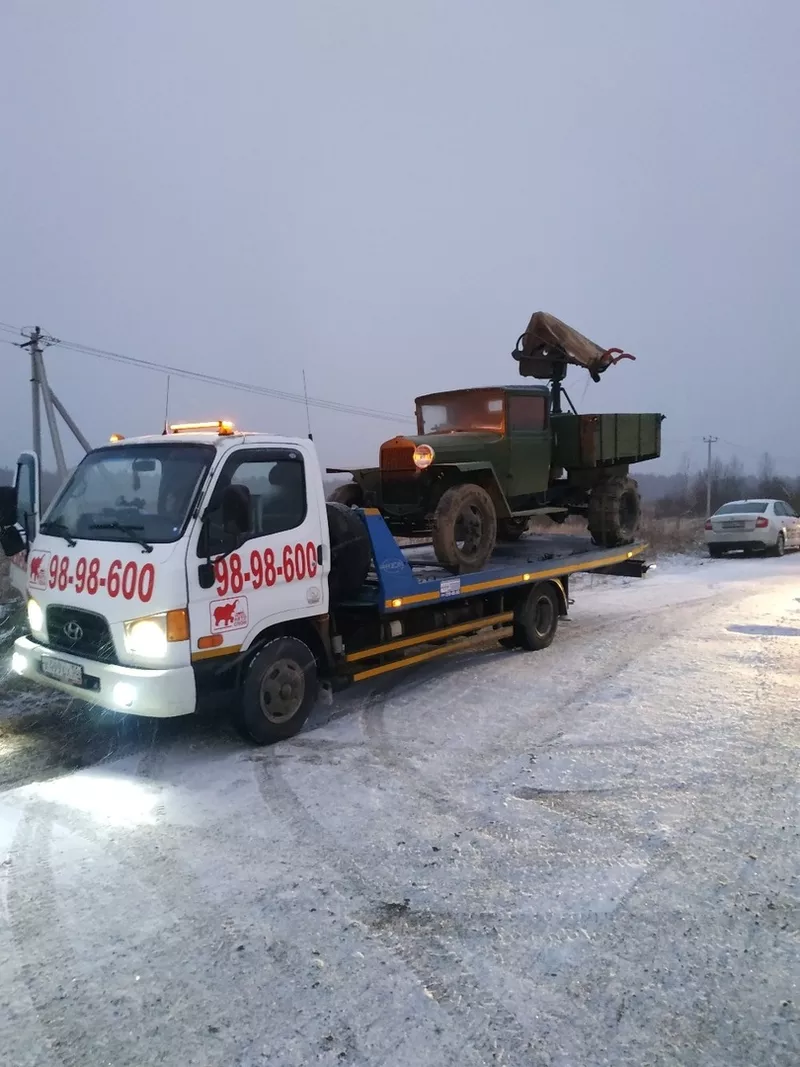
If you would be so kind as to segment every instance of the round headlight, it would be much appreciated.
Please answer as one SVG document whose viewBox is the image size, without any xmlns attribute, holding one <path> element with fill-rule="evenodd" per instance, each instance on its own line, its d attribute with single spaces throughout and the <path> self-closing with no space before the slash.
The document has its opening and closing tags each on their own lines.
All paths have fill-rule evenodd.
<svg viewBox="0 0 800 1067">
<path fill-rule="evenodd" d="M 162 658 L 167 652 L 167 636 L 163 625 L 154 619 L 143 619 L 134 622 L 127 627 L 126 638 L 126 646 L 129 653 L 150 658 Z"/>
<path fill-rule="evenodd" d="M 413 462 L 418 469 L 423 470 L 429 467 L 433 463 L 435 456 L 434 448 L 426 444 L 421 444 L 416 446 L 413 455 Z"/>
<path fill-rule="evenodd" d="M 41 606 L 33 599 L 29 599 L 27 603 L 27 616 L 29 625 L 32 632 L 42 632 L 44 625 L 44 616 Z"/>
</svg>

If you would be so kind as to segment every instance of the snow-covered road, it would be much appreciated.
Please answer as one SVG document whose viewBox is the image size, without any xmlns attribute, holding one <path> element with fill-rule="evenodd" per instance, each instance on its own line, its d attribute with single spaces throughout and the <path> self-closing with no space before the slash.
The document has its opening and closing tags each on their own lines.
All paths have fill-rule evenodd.
<svg viewBox="0 0 800 1067">
<path fill-rule="evenodd" d="M 798 1063 L 798 756 L 800 693 L 800 557 L 666 566 L 643 581 L 584 580 L 575 587 L 573 617 L 543 654 L 491 651 L 433 664 L 376 688 L 356 688 L 319 712 L 299 738 L 268 750 L 251 750 L 206 721 L 79 727 L 90 765 L 70 773 L 59 765 L 59 751 L 77 757 L 56 708 L 32 715 L 34 699 L 19 693 L 5 703 L 0 758 L 7 766 L 0 801 L 0 1062 L 11 1067 L 257 1067 L 327 1066 L 470 1067 L 481 1065 L 787 1067 Z"/>
</svg>

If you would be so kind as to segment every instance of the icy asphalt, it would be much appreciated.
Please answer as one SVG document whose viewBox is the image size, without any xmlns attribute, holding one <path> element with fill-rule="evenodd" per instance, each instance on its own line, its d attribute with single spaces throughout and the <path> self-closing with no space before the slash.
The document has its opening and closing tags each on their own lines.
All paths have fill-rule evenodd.
<svg viewBox="0 0 800 1067">
<path fill-rule="evenodd" d="M 268 750 L 249 750 L 218 724 L 194 721 L 122 726 L 71 717 L 56 705 L 7 686 L 0 717 L 0 964 L 0 1062 L 6 1067 L 301 1067 L 476 1067 L 480 1065 L 787 1067 L 800 1062 L 798 1019 L 798 747 L 800 711 L 800 557 L 666 565 L 643 581 L 584 580 L 575 587 L 575 604 L 552 649 L 536 654 L 487 651 L 431 665 L 374 689 L 356 688 L 319 712 L 299 738 Z"/>
</svg>

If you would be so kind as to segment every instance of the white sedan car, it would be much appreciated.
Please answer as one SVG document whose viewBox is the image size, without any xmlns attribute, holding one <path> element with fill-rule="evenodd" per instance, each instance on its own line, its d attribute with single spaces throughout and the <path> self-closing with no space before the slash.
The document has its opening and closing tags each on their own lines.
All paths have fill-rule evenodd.
<svg viewBox="0 0 800 1067">
<path fill-rule="evenodd" d="M 705 540 L 711 557 L 720 557 L 726 552 L 740 550 L 749 555 L 756 551 L 768 551 L 781 556 L 787 548 L 800 548 L 800 519 L 791 505 L 782 500 L 764 499 L 736 500 L 725 504 L 705 522 Z"/>
</svg>

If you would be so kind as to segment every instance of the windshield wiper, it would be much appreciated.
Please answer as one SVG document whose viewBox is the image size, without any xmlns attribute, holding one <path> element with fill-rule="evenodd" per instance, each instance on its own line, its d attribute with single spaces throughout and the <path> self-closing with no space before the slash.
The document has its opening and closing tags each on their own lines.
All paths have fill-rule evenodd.
<svg viewBox="0 0 800 1067">
<path fill-rule="evenodd" d="M 115 530 L 127 535 L 130 540 L 141 545 L 145 552 L 149 553 L 153 551 L 153 546 L 148 542 L 136 533 L 136 531 L 145 529 L 143 526 L 138 526 L 123 524 L 115 520 L 107 523 L 97 523 L 89 525 L 91 530 Z"/>
<path fill-rule="evenodd" d="M 47 520 L 40 525 L 40 531 L 44 533 L 53 533 L 54 535 L 63 537 L 71 548 L 77 546 L 77 541 L 65 523 L 60 520 Z"/>
</svg>

